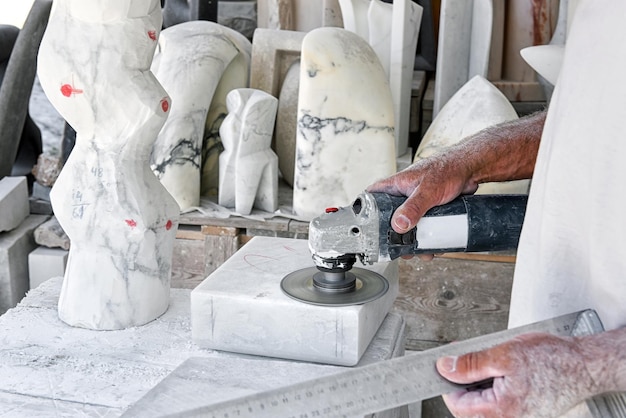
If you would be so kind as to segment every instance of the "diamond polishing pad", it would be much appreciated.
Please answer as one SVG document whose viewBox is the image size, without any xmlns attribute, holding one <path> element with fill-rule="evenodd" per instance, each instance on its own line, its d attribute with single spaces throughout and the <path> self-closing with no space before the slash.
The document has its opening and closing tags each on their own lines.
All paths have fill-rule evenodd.
<svg viewBox="0 0 626 418">
<path fill-rule="evenodd" d="M 321 274 L 316 267 L 310 267 L 299 270 L 293 272 L 284 277 L 281 282 L 281 289 L 288 296 L 296 300 L 314 305 L 327 306 L 345 306 L 363 304 L 374 300 L 384 295 L 389 288 L 389 283 L 384 277 L 374 271 L 358 268 L 354 268 L 345 274 L 355 276 L 354 285 L 353 290 L 341 292 L 323 290 L 314 284 L 314 275 Z"/>
</svg>

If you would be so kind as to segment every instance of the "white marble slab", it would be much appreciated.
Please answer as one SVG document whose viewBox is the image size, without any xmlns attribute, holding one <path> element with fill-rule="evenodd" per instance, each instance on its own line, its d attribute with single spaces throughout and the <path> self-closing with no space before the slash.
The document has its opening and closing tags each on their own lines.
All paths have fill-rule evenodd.
<svg viewBox="0 0 626 418">
<path fill-rule="evenodd" d="M 476 75 L 487 77 L 489 60 L 494 11 L 493 6 L 493 0 L 443 0 L 441 6 L 437 60 L 433 110 L 433 119 L 447 102 L 465 83 Z"/>
<path fill-rule="evenodd" d="M 296 143 L 296 165 L 294 173 L 294 191 L 293 210 L 299 216 L 310 219 L 332 206 L 344 206 L 350 204 L 354 197 L 374 181 L 396 172 L 393 100 L 386 76 L 376 54 L 366 41 L 359 36 L 347 30 L 336 28 L 320 28 L 307 33 L 302 45 L 300 84 L 298 106 L 298 129 Z"/>
<path fill-rule="evenodd" d="M 163 316 L 141 327 L 106 332 L 70 327 L 58 318 L 57 307 L 62 278 L 56 276 L 30 292 L 18 306 L 0 317 L 0 331 L 2 346 L 0 355 L 0 415 L 7 418 L 38 417 L 118 417 L 188 359 L 202 357 L 211 372 L 202 379 L 198 379 L 198 390 L 206 387 L 208 381 L 214 382 L 210 394 L 218 399 L 233 396 L 239 383 L 246 385 L 239 390 L 260 391 L 268 384 L 278 385 L 292 380 L 312 378 L 327 370 L 331 372 L 338 367 L 298 363 L 230 354 L 200 348 L 191 341 L 190 318 L 190 289 L 172 289 L 169 309 Z M 395 357 L 403 354 L 404 322 L 398 314 L 389 314 L 363 358 L 361 364 Z M 284 372 L 274 378 L 272 371 L 275 365 Z M 260 369 L 264 374 L 256 374 Z M 167 403 L 167 399 L 158 400 Z"/>
<path fill-rule="evenodd" d="M 313 266 L 307 241 L 281 238 L 255 237 L 191 292 L 192 332 L 194 342 L 202 347 L 248 354 L 341 365 L 356 365 L 390 309 L 398 293 L 398 263 L 380 263 L 368 268 L 386 277 L 390 285 L 388 292 L 379 299 L 365 304 L 342 307 L 329 307 L 307 304 L 293 299 L 285 295 L 280 288 L 280 283 L 284 276 L 296 270 Z"/>
</svg>

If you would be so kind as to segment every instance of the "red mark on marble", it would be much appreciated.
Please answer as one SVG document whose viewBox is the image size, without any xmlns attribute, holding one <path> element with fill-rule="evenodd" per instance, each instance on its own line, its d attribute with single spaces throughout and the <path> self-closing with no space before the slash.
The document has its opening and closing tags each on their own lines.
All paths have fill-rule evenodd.
<svg viewBox="0 0 626 418">
<path fill-rule="evenodd" d="M 165 227 L 166 227 L 166 230 L 170 230 L 172 228 L 173 224 L 171 220 L 168 220 Z"/>
<path fill-rule="evenodd" d="M 169 102 L 167 98 L 163 98 L 160 103 L 162 108 L 163 112 L 168 112 L 169 108 Z"/>
<path fill-rule="evenodd" d="M 339 209 L 335 207 L 328 207 L 330 208 L 326 208 L 325 211 L 327 213 L 333 213 L 338 211 Z"/>
<path fill-rule="evenodd" d="M 83 90 L 74 88 L 71 84 L 65 84 L 61 86 L 60 90 L 63 95 L 63 96 L 68 97 L 72 96 L 74 94 L 79 94 L 83 93 Z"/>
<path fill-rule="evenodd" d="M 286 249 L 287 251 L 296 252 L 296 253 L 299 252 L 295 249 L 289 246 L 283 246 L 285 250 Z"/>
<path fill-rule="evenodd" d="M 126 219 L 128 220 L 125 220 L 126 223 L 129 227 L 134 228 L 137 226 L 137 222 L 135 220 L 131 219 Z"/>
<path fill-rule="evenodd" d="M 152 30 L 148 31 L 148 36 L 151 40 L 155 41 L 157 40 L 156 31 Z"/>
<path fill-rule="evenodd" d="M 261 271 L 270 272 L 276 271 L 275 270 L 276 265 L 271 263 L 267 265 L 268 261 L 277 261 L 277 258 L 256 254 L 246 254 L 243 258 L 246 264 Z"/>
</svg>

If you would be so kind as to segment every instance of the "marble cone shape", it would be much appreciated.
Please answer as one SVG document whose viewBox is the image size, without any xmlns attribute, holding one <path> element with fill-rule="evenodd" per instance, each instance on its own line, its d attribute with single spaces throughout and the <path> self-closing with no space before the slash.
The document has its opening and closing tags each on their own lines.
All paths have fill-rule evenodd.
<svg viewBox="0 0 626 418">
<path fill-rule="evenodd" d="M 411 89 L 417 44 L 422 16 L 423 8 L 410 0 L 396 0 L 391 4 L 385 3 L 380 0 L 339 0 L 344 20 L 344 27 L 367 40 L 376 53 L 384 69 L 389 81 L 394 104 L 395 124 L 396 156 L 400 157 L 408 151 L 409 134 Z"/>
<path fill-rule="evenodd" d="M 202 21 L 193 21 L 179 24 L 163 30 L 159 39 L 159 51 L 152 64 L 152 71 L 172 98 L 172 106 L 169 116 L 154 145 L 151 160 L 151 168 L 166 188 L 174 197 L 183 211 L 193 206 L 198 206 L 201 193 L 201 169 L 205 128 L 211 104 L 222 78 L 236 79 L 235 87 L 241 87 L 247 84 L 247 74 L 249 66 L 249 41 L 235 31 L 212 22 Z M 234 61 L 238 68 L 243 67 L 245 76 L 240 76 L 243 71 L 226 71 Z"/>
<path fill-rule="evenodd" d="M 230 92 L 227 97 L 228 115 L 221 126 L 220 133 L 225 150 L 220 156 L 220 173 L 219 204 L 228 207 L 234 207 L 237 213 L 244 215 L 250 214 L 253 207 L 269 212 L 275 212 L 278 207 L 278 158 L 271 148 L 271 143 L 278 103 L 276 98 L 260 90 L 250 89 L 237 89 Z"/>
<path fill-rule="evenodd" d="M 390 89 L 383 69 L 375 53 L 365 40 L 350 31 L 337 28 L 319 28 L 308 33 L 304 39 L 302 48 L 300 84 L 298 107 L 298 127 L 296 143 L 296 165 L 294 175 L 293 209 L 298 216 L 310 219 L 320 214 L 327 207 L 348 205 L 361 191 L 375 180 L 389 176 L 396 171 L 394 129 L 394 109 Z"/>
<path fill-rule="evenodd" d="M 98 0 L 57 0 L 40 48 L 38 65 L 41 84 L 51 103 L 77 132 L 76 144 L 51 192 L 51 199 L 56 217 L 72 242 L 59 303 L 59 317 L 70 325 L 101 330 L 126 328 L 146 323 L 166 312 L 169 302 L 171 260 L 179 214 L 179 206 L 154 175 L 149 166 L 151 148 L 168 114 L 170 98 L 149 69 L 162 21 L 160 3 L 155 0 L 115 1 L 105 3 Z"/>
<path fill-rule="evenodd" d="M 487 127 L 518 118 L 517 114 L 509 101 L 499 90 L 483 77 L 475 76 L 456 92 L 439 113 L 425 134 L 416 152 L 415 161 L 428 157 Z M 499 193 L 516 194 L 524 194 L 528 192 L 529 180 L 517 180 L 519 181 L 480 184 L 476 194 L 495 194 Z"/>
</svg>

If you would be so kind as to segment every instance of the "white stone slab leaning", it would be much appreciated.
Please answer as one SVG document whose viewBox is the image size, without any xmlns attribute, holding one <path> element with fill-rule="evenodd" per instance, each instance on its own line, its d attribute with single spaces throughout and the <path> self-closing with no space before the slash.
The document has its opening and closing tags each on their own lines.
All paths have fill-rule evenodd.
<svg viewBox="0 0 626 418">
<path fill-rule="evenodd" d="M 296 270 L 313 266 L 307 241 L 281 238 L 255 237 L 191 292 L 191 312 L 192 336 L 195 343 L 202 347 L 247 354 L 340 365 L 356 365 L 391 308 L 398 293 L 398 263 L 380 263 L 368 268 L 382 275 L 389 281 L 390 287 L 387 293 L 379 299 L 365 304 L 342 307 L 329 307 L 307 304 L 290 298 L 281 292 L 280 283 L 284 276 Z"/>
<path fill-rule="evenodd" d="M 396 0 L 391 4 L 376 0 L 339 0 L 344 19 L 344 28 L 359 35 L 372 46 L 385 70 L 390 86 L 394 103 L 396 150 L 396 156 L 400 157 L 408 151 L 411 89 L 416 50 L 422 16 L 423 8 L 411 0 Z"/>
<path fill-rule="evenodd" d="M 150 71 L 150 67 L 162 22 L 160 2 L 156 0 L 120 0 L 105 2 L 98 0 L 57 0 L 39 51 L 39 80 L 50 102 L 77 132 L 76 144 L 51 192 L 51 199 L 55 214 L 72 243 L 59 304 L 59 317 L 70 325 L 95 329 L 117 329 L 145 324 L 164 313 L 168 308 L 172 251 L 179 218 L 179 206 L 150 170 L 149 161 L 152 146 L 171 108 L 170 98 Z"/>
<path fill-rule="evenodd" d="M 375 53 L 366 41 L 352 32 L 337 28 L 319 28 L 308 33 L 303 41 L 298 106 L 298 127 L 296 145 L 296 165 L 294 175 L 293 209 L 298 216 L 310 219 L 322 212 L 329 206 L 344 206 L 350 204 L 355 196 L 376 180 L 389 176 L 396 172 L 396 157 L 394 131 L 394 107 L 389 85 L 383 69 Z"/>
<path fill-rule="evenodd" d="M 275 212 L 278 208 L 278 158 L 271 148 L 271 142 L 274 129 L 278 100 L 262 90 L 248 89 L 233 89 L 227 96 L 227 106 L 229 113 L 219 129 L 225 151 L 220 156 L 219 172 L 220 170 L 219 204 L 226 207 L 234 207 L 236 212 L 243 215 L 250 214 L 253 207 L 268 212 Z"/>
</svg>

